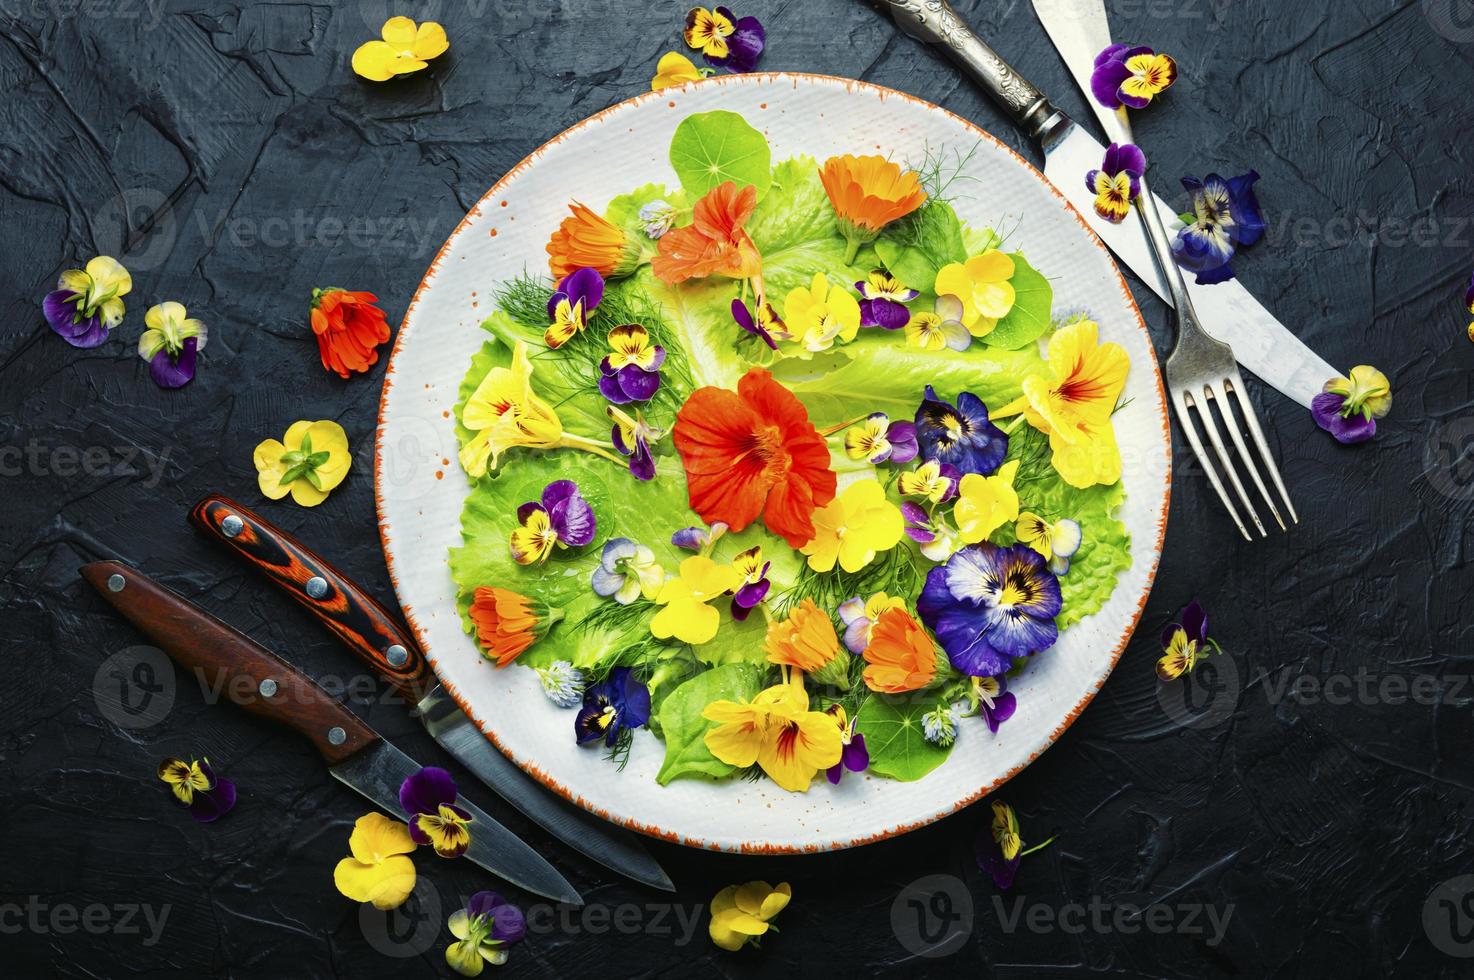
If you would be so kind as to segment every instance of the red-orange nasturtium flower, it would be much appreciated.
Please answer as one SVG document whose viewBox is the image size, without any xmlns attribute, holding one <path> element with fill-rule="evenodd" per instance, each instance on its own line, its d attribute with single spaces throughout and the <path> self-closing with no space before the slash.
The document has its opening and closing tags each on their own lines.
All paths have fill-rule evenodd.
<svg viewBox="0 0 1474 980">
<path fill-rule="evenodd" d="M 551 275 L 555 281 L 560 281 L 580 268 L 594 268 L 605 278 L 630 275 L 643 259 L 642 248 L 625 231 L 577 201 L 569 205 L 571 215 L 563 220 L 546 245 Z"/>
<path fill-rule="evenodd" d="M 561 610 L 509 590 L 493 587 L 477 587 L 468 613 L 476 628 L 478 640 L 489 658 L 495 660 L 498 667 L 505 667 L 544 635 L 563 615 Z"/>
<path fill-rule="evenodd" d="M 388 341 L 390 330 L 384 312 L 376 307 L 377 298 L 373 293 L 330 288 L 313 290 L 310 318 L 312 330 L 317 336 L 321 360 L 325 368 L 347 379 L 352 372 L 365 373 L 378 359 L 377 347 Z"/>
<path fill-rule="evenodd" d="M 761 515 L 765 526 L 797 549 L 814 537 L 813 512 L 833 500 L 837 488 L 827 445 L 808 418 L 807 410 L 796 396 L 761 368 L 753 368 L 740 380 L 736 391 L 708 386 L 694 391 L 678 413 L 672 436 L 686 472 L 690 507 L 710 525 L 720 521 L 740 532 Z"/>
<path fill-rule="evenodd" d="M 689 279 L 719 274 L 738 279 L 754 278 L 761 274 L 761 257 L 744 227 L 753 212 L 756 202 L 756 190 L 751 184 L 741 188 L 728 180 L 714 188 L 694 204 L 692 224 L 670 230 L 659 239 L 659 251 L 652 259 L 652 270 L 663 282 L 674 285 Z"/>
<path fill-rule="evenodd" d="M 898 694 L 927 687 L 935 677 L 937 667 L 936 646 L 921 625 L 903 608 L 889 608 L 882 612 L 874 625 L 869 643 L 862 654 L 867 664 L 863 674 L 864 683 L 872 690 L 892 694 Z"/>
</svg>

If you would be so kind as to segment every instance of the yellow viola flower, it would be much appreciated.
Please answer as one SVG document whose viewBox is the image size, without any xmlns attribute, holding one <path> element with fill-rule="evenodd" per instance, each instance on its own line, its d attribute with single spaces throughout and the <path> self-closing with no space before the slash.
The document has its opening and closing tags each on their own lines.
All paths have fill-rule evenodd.
<svg viewBox="0 0 1474 980">
<path fill-rule="evenodd" d="M 990 249 L 961 263 L 952 263 L 939 270 L 934 289 L 938 296 L 953 295 L 962 302 L 961 322 L 973 337 L 982 337 L 991 332 L 1000 320 L 1012 310 L 1016 299 L 1016 292 L 1011 280 L 1015 272 L 1015 263 L 1009 255 L 995 249 Z"/>
<path fill-rule="evenodd" d="M 712 8 L 694 7 L 687 12 L 683 37 L 688 46 L 714 58 L 726 58 L 729 53 L 728 39 L 736 32 L 736 24 L 725 7 Z"/>
<path fill-rule="evenodd" d="M 706 76 L 705 72 L 697 67 L 691 60 L 681 53 L 672 51 L 662 56 L 657 65 L 657 72 L 651 82 L 652 91 L 661 91 L 667 88 L 700 80 Z"/>
<path fill-rule="evenodd" d="M 784 323 L 787 332 L 811 352 L 822 352 L 832 347 L 836 340 L 847 343 L 854 339 L 860 327 L 861 314 L 859 303 L 847 289 L 832 285 L 823 273 L 816 273 L 809 287 L 796 287 L 787 294 L 784 307 Z"/>
<path fill-rule="evenodd" d="M 532 391 L 531 383 L 532 367 L 525 342 L 518 340 L 514 348 L 510 367 L 496 367 L 489 371 L 468 400 L 462 414 L 462 423 L 477 434 L 459 451 L 460 462 L 469 476 L 478 477 L 497 468 L 501 454 L 513 446 L 523 446 L 535 449 L 552 449 L 560 445 L 564 435 L 562 424 L 554 408 Z"/>
<path fill-rule="evenodd" d="M 898 477 L 897 488 L 902 495 L 925 498 L 933 503 L 942 503 L 953 495 L 956 482 L 956 477 L 943 471 L 941 462 L 934 459 L 925 461 L 913 471 L 902 472 Z"/>
<path fill-rule="evenodd" d="M 1111 419 L 1123 391 L 1129 367 L 1129 355 L 1118 343 L 1098 343 L 1098 325 L 1088 319 L 1061 328 L 1050 338 L 1047 348 L 1048 373 L 1032 375 L 1022 382 L 1023 396 L 991 414 L 995 420 L 1022 412 L 1031 425 L 1050 436 L 1053 466 L 1065 481 L 1076 488 L 1115 483 L 1120 477 L 1121 461 Z"/>
<path fill-rule="evenodd" d="M 880 551 L 888 550 L 898 544 L 904 533 L 905 522 L 900 509 L 885 498 L 885 490 L 877 480 L 870 478 L 853 483 L 828 504 L 813 514 L 815 536 L 799 550 L 807 557 L 809 568 L 819 572 L 829 572 L 837 563 L 845 572 L 855 572 L 869 564 Z"/>
<path fill-rule="evenodd" d="M 267 439 L 255 448 L 253 457 L 261 492 L 270 499 L 280 499 L 290 493 L 294 502 L 305 507 L 317 506 L 344 480 L 352 464 L 345 431 L 337 422 L 329 420 L 311 422 L 303 420 L 291 424 L 282 441 Z"/>
<path fill-rule="evenodd" d="M 1011 861 L 1018 857 L 1022 847 L 1019 824 L 1015 813 L 1008 804 L 999 801 L 991 803 L 994 816 L 991 828 L 993 838 L 1000 848 L 1005 861 Z"/>
<path fill-rule="evenodd" d="M 705 745 L 718 760 L 742 769 L 757 764 L 778 786 L 793 792 L 806 792 L 815 774 L 840 762 L 843 746 L 842 735 L 833 718 L 823 711 L 811 711 L 800 672 L 794 672 L 790 678 L 761 692 L 749 702 L 713 701 L 703 711 L 703 718 L 717 723 L 705 736 Z"/>
<path fill-rule="evenodd" d="M 47 309 L 47 316 L 55 328 L 72 342 L 77 341 L 80 328 L 96 318 L 103 331 L 109 331 L 121 322 L 126 311 L 122 298 L 132 291 L 131 274 L 115 259 L 108 256 L 97 256 L 88 261 L 84 269 L 63 270 L 58 280 L 58 311 Z M 76 322 L 67 327 L 74 313 Z M 76 346 L 97 346 L 90 343 L 76 344 Z"/>
<path fill-rule="evenodd" d="M 396 16 L 385 21 L 381 31 L 382 40 L 369 41 L 359 47 L 352 56 L 352 68 L 357 75 L 372 81 L 385 81 L 397 75 L 412 73 L 426 68 L 428 61 L 444 53 L 450 46 L 443 26 L 433 22 L 418 24 L 408 17 Z"/>
<path fill-rule="evenodd" d="M 726 887 L 715 896 L 710 905 L 709 935 L 717 946 L 728 951 L 736 951 L 755 938 L 763 935 L 769 930 L 769 922 L 788 905 L 791 898 L 791 887 L 785 882 L 774 887 L 763 881 L 753 881 L 740 886 L 734 885 Z"/>
<path fill-rule="evenodd" d="M 980 543 L 1005 524 L 1017 520 L 1019 516 L 1020 500 L 1013 484 L 1019 464 L 1017 459 L 1003 463 L 993 475 L 965 474 L 959 482 L 959 494 L 953 510 L 960 540 L 966 544 Z"/>
<path fill-rule="evenodd" d="M 357 902 L 367 902 L 382 910 L 395 908 L 406 900 L 414 888 L 416 872 L 413 862 L 407 855 L 417 848 L 406 825 L 375 811 L 356 820 L 349 842 L 351 856 L 340 860 L 334 871 L 334 883 L 340 893 Z"/>
<path fill-rule="evenodd" d="M 740 574 L 731 564 L 719 564 L 703 554 L 684 559 L 681 564 L 678 577 L 666 581 L 654 600 L 663 607 L 650 622 L 651 634 L 660 639 L 674 638 L 694 645 L 708 642 L 716 635 L 720 618 L 718 611 L 706 604 L 712 600 L 739 588 L 742 583 Z"/>
</svg>

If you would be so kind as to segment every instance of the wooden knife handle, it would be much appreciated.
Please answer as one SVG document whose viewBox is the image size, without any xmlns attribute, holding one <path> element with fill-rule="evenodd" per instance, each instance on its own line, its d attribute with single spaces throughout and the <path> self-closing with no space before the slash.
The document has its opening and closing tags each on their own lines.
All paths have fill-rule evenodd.
<svg viewBox="0 0 1474 980">
<path fill-rule="evenodd" d="M 135 569 L 118 562 L 106 561 L 85 565 L 80 574 L 113 607 L 162 648 L 175 661 L 199 676 L 204 688 L 252 712 L 291 727 L 307 736 L 330 765 L 340 762 L 381 739 L 376 733 L 303 673 L 187 599 L 161 585 Z"/>
<path fill-rule="evenodd" d="M 332 566 L 288 534 L 248 508 L 222 495 L 212 494 L 201 499 L 189 513 L 192 523 L 254 566 L 336 634 L 362 661 L 373 669 L 414 705 L 419 702 L 435 682 L 420 648 L 387 610 Z"/>
</svg>

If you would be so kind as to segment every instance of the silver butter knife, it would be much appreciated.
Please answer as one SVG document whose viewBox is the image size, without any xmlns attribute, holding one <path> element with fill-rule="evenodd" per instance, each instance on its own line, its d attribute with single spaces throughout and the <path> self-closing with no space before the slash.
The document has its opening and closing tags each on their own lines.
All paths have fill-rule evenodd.
<svg viewBox="0 0 1474 980">
<path fill-rule="evenodd" d="M 1106 147 L 1059 109 L 971 30 L 945 0 L 873 0 L 889 10 L 900 29 L 912 37 L 939 46 L 999 104 L 1030 138 L 1039 143 L 1045 156 L 1044 173 L 1118 258 L 1170 306 L 1172 297 L 1139 222 L 1112 224 L 1094 212 L 1094 197 L 1085 186 L 1085 174 L 1101 165 Z M 1231 346 L 1239 362 L 1271 386 L 1307 408 L 1326 380 L 1340 373 L 1285 327 L 1236 280 L 1209 286 L 1189 285 L 1189 295 L 1207 332 Z M 1089 78 L 1097 51 L 1080 49 L 1089 33 L 1079 30 L 1080 8 L 1066 0 L 1033 0 L 1036 11 L 1087 98 L 1091 100 Z M 1167 202 L 1157 197 L 1158 206 L 1166 214 L 1176 213 Z"/>
<path fill-rule="evenodd" d="M 396 688 L 415 709 L 414 714 L 430 735 L 448 752 L 517 809 L 565 843 L 612 870 L 654 888 L 674 892 L 674 884 L 634 834 L 598 818 L 557 797 L 499 752 L 438 682 L 418 646 L 380 604 L 304 545 L 243 505 L 216 493 L 202 498 L 189 513 L 191 522 L 263 573 L 341 639 L 354 654 Z"/>
</svg>

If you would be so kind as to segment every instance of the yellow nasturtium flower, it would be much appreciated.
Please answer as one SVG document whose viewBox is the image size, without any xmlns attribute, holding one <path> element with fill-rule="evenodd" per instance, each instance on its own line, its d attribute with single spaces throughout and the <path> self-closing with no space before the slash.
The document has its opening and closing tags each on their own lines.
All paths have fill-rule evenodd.
<svg viewBox="0 0 1474 980">
<path fill-rule="evenodd" d="M 981 542 L 1003 525 L 1018 520 L 1020 504 L 1019 497 L 1013 485 L 1019 462 L 1012 460 L 1002 464 L 994 474 L 986 477 L 975 473 L 964 474 L 959 484 L 959 494 L 953 510 L 960 540 L 969 544 Z"/>
<path fill-rule="evenodd" d="M 368 902 L 382 910 L 392 909 L 403 903 L 412 892 L 417 877 L 413 862 L 407 855 L 417 847 L 406 825 L 375 811 L 356 820 L 349 842 L 351 856 L 340 860 L 334 871 L 334 883 L 340 893 L 357 902 Z"/>
<path fill-rule="evenodd" d="M 311 422 L 303 420 L 293 423 L 282 440 L 266 439 L 255 448 L 254 460 L 261 492 L 270 499 L 281 499 L 289 493 L 297 504 L 307 507 L 317 506 L 344 480 L 352 463 L 345 431 L 337 422 L 329 420 Z"/>
<path fill-rule="evenodd" d="M 460 461 L 467 474 L 475 478 L 497 468 L 502 453 L 515 445 L 538 449 L 550 449 L 558 446 L 563 436 L 563 427 L 555 410 L 532 390 L 531 379 L 533 370 L 526 343 L 519 340 L 515 345 L 510 366 L 492 368 L 469 398 L 462 413 L 462 423 L 476 434 L 459 452 Z"/>
<path fill-rule="evenodd" d="M 844 740 L 834 718 L 825 712 L 810 710 L 809 699 L 804 689 L 801 672 L 794 671 L 790 679 L 763 690 L 749 702 L 713 701 L 703 711 L 704 718 L 717 724 L 705 735 L 705 745 L 716 759 L 741 769 L 757 764 L 778 786 L 793 792 L 805 792 L 816 774 L 840 762 Z"/>
<path fill-rule="evenodd" d="M 653 635 L 661 639 L 675 638 L 687 643 L 700 644 L 710 641 L 716 634 L 720 619 L 719 612 L 706 603 L 736 589 L 743 583 L 740 574 L 731 564 L 720 564 L 705 556 L 699 555 L 685 559 L 681 564 L 678 577 L 666 581 L 654 600 L 664 608 L 651 619 L 650 628 Z"/>
<path fill-rule="evenodd" d="M 726 887 L 715 896 L 710 905 L 709 934 L 716 945 L 727 951 L 736 951 L 753 939 L 766 933 L 771 920 L 788 905 L 791 898 L 791 886 L 785 882 L 774 887 L 763 881 L 752 881 L 740 886 L 734 885 Z"/>
<path fill-rule="evenodd" d="M 939 296 L 954 295 L 962 302 L 961 322 L 973 337 L 981 337 L 991 333 L 999 321 L 1011 311 L 1016 301 L 1016 292 L 1011 280 L 1015 272 L 1015 263 L 1009 255 L 995 249 L 990 249 L 961 263 L 952 263 L 941 268 L 936 276 L 935 291 Z"/>
<path fill-rule="evenodd" d="M 846 572 L 856 572 L 870 563 L 879 552 L 888 550 L 898 544 L 904 533 L 905 522 L 900 509 L 885 497 L 885 489 L 872 477 L 852 484 L 827 505 L 813 513 L 815 536 L 799 550 L 807 557 L 809 568 L 819 572 L 829 572 L 837 563 Z"/>
<path fill-rule="evenodd" d="M 675 86 L 702 79 L 706 74 L 682 53 L 671 51 L 662 56 L 657 64 L 657 73 L 652 79 L 651 85 L 652 91 L 659 91 Z"/>
<path fill-rule="evenodd" d="M 443 26 L 434 22 L 426 22 L 418 25 L 408 17 L 396 16 L 388 19 L 382 27 L 380 40 L 366 42 L 353 53 L 352 66 L 355 73 L 370 81 L 385 81 L 397 75 L 412 73 L 426 68 L 428 61 L 444 53 L 450 46 Z"/>
</svg>

